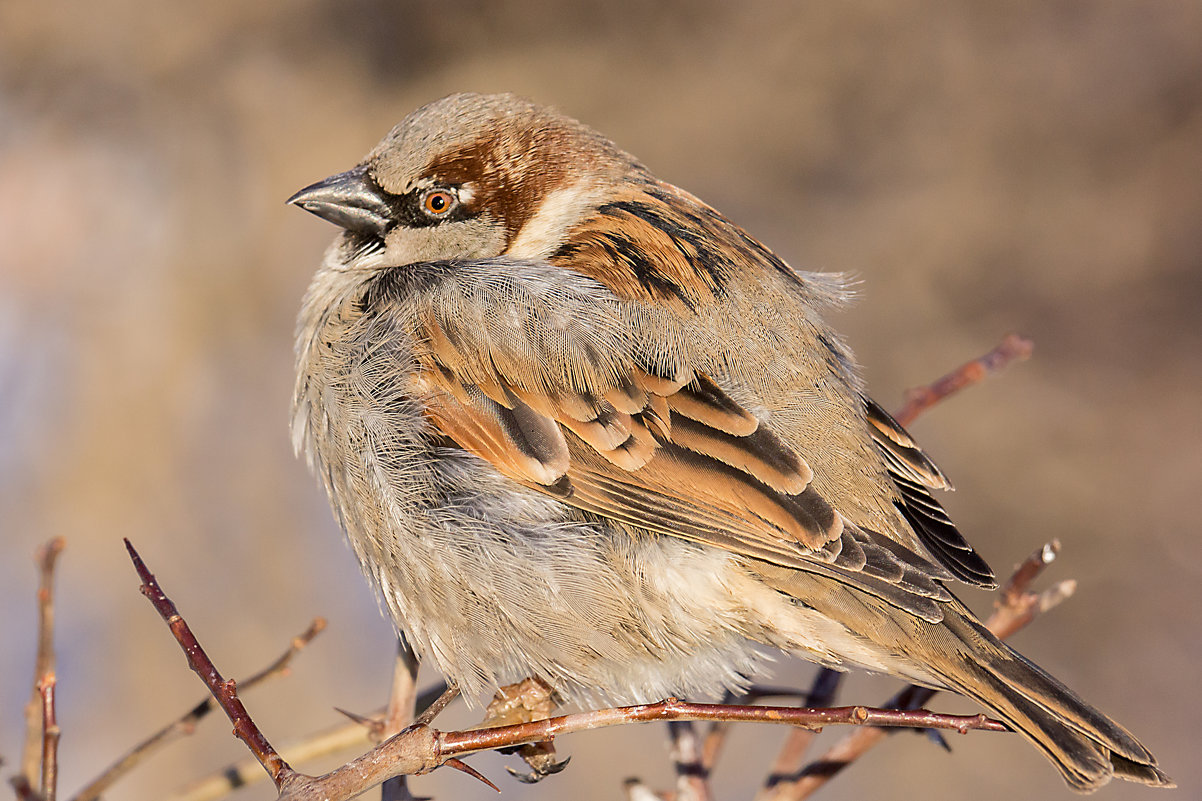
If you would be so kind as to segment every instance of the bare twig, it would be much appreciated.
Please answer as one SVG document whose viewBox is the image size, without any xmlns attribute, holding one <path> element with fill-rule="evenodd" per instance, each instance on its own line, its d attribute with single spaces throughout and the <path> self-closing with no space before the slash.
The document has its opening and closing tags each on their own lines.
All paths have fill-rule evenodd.
<svg viewBox="0 0 1202 801">
<path fill-rule="evenodd" d="M 141 742 L 120 758 L 73 796 L 71 801 L 95 801 L 110 787 L 138 764 L 167 744 L 193 733 L 198 723 L 217 706 L 214 697 L 210 696 L 195 705 L 180 717 Z M 327 625 L 326 619 L 318 617 L 314 619 L 306 630 L 292 639 L 287 649 L 272 663 L 246 679 L 238 682 L 240 689 L 244 691 L 274 677 L 285 675 L 289 672 L 291 662 Z"/>
<path fill-rule="evenodd" d="M 184 621 L 130 545 L 131 554 L 143 582 L 143 588 L 188 654 L 190 662 L 235 724 L 235 730 L 276 781 L 282 799 L 293 801 L 349 799 L 394 776 L 425 773 L 458 757 L 479 751 L 550 740 L 558 735 L 633 722 L 680 720 L 756 721 L 813 727 L 837 724 L 947 728 L 965 732 L 971 729 L 1006 731 L 1005 725 L 982 716 L 943 715 L 922 710 L 906 711 L 854 707 L 816 709 L 684 703 L 673 698 L 654 704 L 593 711 L 494 728 L 445 733 L 429 728 L 428 724 L 458 692 L 451 686 L 418 718 L 418 722 L 360 757 L 323 776 L 314 778 L 296 772 L 272 749 L 232 692 L 231 682 L 223 681 Z"/>
<path fill-rule="evenodd" d="M 671 721 L 668 725 L 672 745 L 671 755 L 676 775 L 676 801 L 711 801 L 712 795 L 709 786 L 709 772 L 703 762 L 702 746 L 695 727 L 692 721 Z"/>
<path fill-rule="evenodd" d="M 347 751 L 372 746 L 370 729 L 354 722 L 341 722 L 336 725 L 293 743 L 286 744 L 279 749 L 281 754 L 289 764 L 302 764 L 308 761 Z M 167 801 L 214 801 L 224 798 L 237 789 L 262 782 L 269 778 L 258 761 L 252 757 L 238 762 L 227 765 L 207 776 L 189 783 L 168 797 Z M 382 708 L 378 714 L 385 714 Z"/>
<path fill-rule="evenodd" d="M 710 724 L 702 741 L 701 748 L 700 763 L 707 776 L 711 774 L 725 745 L 730 728 L 730 724 L 722 721 L 715 721 Z M 753 703 L 756 699 L 755 688 L 750 688 L 747 693 L 739 696 L 730 691 L 725 692 L 722 703 Z M 800 697 L 800 692 L 794 693 Z"/>
<path fill-rule="evenodd" d="M 725 694 L 722 704 L 750 704 L 768 697 L 800 698 L 805 706 L 829 706 L 829 703 L 815 703 L 811 701 L 812 694 L 796 688 L 754 685 L 741 695 L 737 696 L 732 693 Z M 712 771 L 723 748 L 730 724 L 724 721 L 714 721 L 710 725 L 702 744 L 702 764 L 707 771 Z"/>
<path fill-rule="evenodd" d="M 235 683 L 222 677 L 171 600 L 166 594 L 127 538 L 126 547 L 142 582 L 141 590 L 168 625 L 187 657 L 189 665 L 201 678 L 234 725 L 234 735 L 241 739 L 273 780 L 283 799 L 349 799 L 395 775 L 427 772 L 455 757 L 453 750 L 441 748 L 436 733 L 426 725 L 459 693 L 451 686 L 419 717 L 418 723 L 364 755 L 325 777 L 313 778 L 294 771 L 272 746 L 254 723 L 237 695 Z"/>
<path fill-rule="evenodd" d="M 763 786 L 756 796 L 757 801 L 763 801 L 774 797 L 778 785 L 787 781 L 801 769 L 804 757 L 813 741 L 816 731 L 799 728 L 790 731 L 786 736 L 785 742 L 773 763 Z M 833 702 L 844 674 L 827 668 L 821 668 L 813 680 L 810 692 L 806 699 L 806 706 L 815 707 L 830 706 Z"/>
<path fill-rule="evenodd" d="M 1029 623 L 1039 614 L 1049 610 L 1072 594 L 1075 584 L 1071 581 L 1059 583 L 1049 590 L 1036 594 L 1029 592 L 1030 585 L 1056 557 L 1060 543 L 1053 541 L 1034 552 L 1017 567 L 1000 594 L 996 609 L 985 625 L 999 638 L 1008 637 Z M 781 781 L 766 798 L 772 801 L 799 801 L 806 798 L 882 740 L 888 732 L 881 728 L 864 727 L 848 734 L 789 781 Z M 887 707 L 911 708 L 925 704 L 936 694 L 935 690 L 910 685 L 885 703 Z"/>
<path fill-rule="evenodd" d="M 57 790 L 57 755 L 60 730 L 57 721 L 55 699 L 56 677 L 53 672 L 48 672 L 42 678 L 38 687 L 42 702 L 42 727 L 43 735 L 41 781 L 41 796 L 44 801 L 55 801 Z"/>
<path fill-rule="evenodd" d="M 371 725 L 373 720 L 380 721 L 388 712 L 380 708 L 369 716 L 352 716 L 352 722 L 340 724 L 281 747 L 280 752 L 289 764 L 298 764 L 351 749 L 371 745 L 375 727 Z M 267 778 L 257 760 L 249 759 L 228 765 L 208 776 L 195 781 L 177 791 L 167 801 L 212 801 L 224 797 L 238 787 L 257 783 Z M 439 700 L 447 690 L 446 684 L 441 682 L 420 692 L 417 697 L 416 708 L 424 710 Z"/>
<path fill-rule="evenodd" d="M 56 658 L 54 644 L 53 578 L 57 558 L 65 546 L 65 541 L 60 537 L 51 540 L 38 549 L 36 559 L 39 569 L 39 586 L 37 592 L 38 614 L 38 641 L 31 695 L 25 709 L 25 738 L 20 769 L 18 776 L 31 791 L 35 783 L 40 780 L 43 763 L 44 733 L 44 700 L 40 687 L 45 678 L 54 674 L 56 670 Z M 15 788 L 18 782 L 16 776 L 13 781 Z"/>
<path fill-rule="evenodd" d="M 1001 639 L 1005 639 L 1027 625 L 1038 615 L 1056 606 L 1075 592 L 1076 582 L 1072 580 L 1065 580 L 1038 594 L 1029 591 L 1030 585 L 1058 555 L 1061 546 L 1059 540 L 1054 539 L 1028 556 L 1018 567 L 1002 589 L 996 602 L 994 611 L 986 622 L 987 628 Z"/>
<path fill-rule="evenodd" d="M 371 751 L 320 778 L 292 773 L 281 786 L 280 801 L 313 801 L 351 798 L 395 775 L 426 773 L 455 757 L 481 751 L 547 740 L 563 734 L 635 722 L 678 720 L 715 720 L 752 721 L 818 727 L 835 724 L 896 726 L 949 729 L 964 732 L 974 729 L 1008 731 L 1004 725 L 983 715 L 961 716 L 934 713 L 923 710 L 910 711 L 849 707 L 816 710 L 792 708 L 688 703 L 671 698 L 658 703 L 600 710 L 495 728 L 442 733 L 421 724 L 409 728 Z"/>
<path fill-rule="evenodd" d="M 417 694 L 416 682 L 419 665 L 417 657 L 403 635 L 399 635 L 389 704 L 383 721 L 382 732 L 383 738 L 390 737 L 398 733 L 414 719 Z M 381 801 L 414 801 L 414 797 L 408 788 L 406 776 L 402 775 L 393 777 L 384 782 L 381 791 Z"/>
<path fill-rule="evenodd" d="M 456 757 L 479 751 L 548 740 L 563 734 L 634 722 L 661 720 L 711 720 L 756 721 L 815 727 L 834 724 L 878 725 L 947 728 L 965 732 L 971 729 L 1005 731 L 1005 725 L 982 716 L 954 716 L 923 711 L 903 711 L 852 707 L 812 710 L 796 708 L 692 704 L 670 699 L 658 703 L 575 714 L 496 728 L 444 733 L 429 728 L 425 722 L 419 722 L 362 756 L 321 777 L 306 776 L 289 769 L 277 772 L 281 799 L 292 801 L 348 799 L 396 775 L 426 773 Z M 182 644 L 203 656 L 203 651 L 140 559 L 135 559 L 145 587 Z M 200 656 L 190 659 L 199 665 L 198 673 L 212 677 L 206 682 L 216 697 L 230 684 L 222 681 L 207 657 Z M 456 694 L 452 687 L 427 709 L 422 718 L 431 719 Z M 272 750 L 268 759 L 260 755 L 255 738 L 247 736 L 248 745 L 261 761 L 287 764 Z M 232 710 L 223 702 L 228 715 L 247 717 L 242 729 L 252 725 L 244 710 Z"/>
<path fill-rule="evenodd" d="M 906 401 L 903 408 L 894 413 L 893 417 L 904 426 L 908 425 L 924 411 L 948 396 L 981 381 L 988 375 L 999 371 L 1012 362 L 1026 360 L 1032 353 L 1034 343 L 1016 334 L 1010 334 L 996 347 L 988 353 L 963 365 L 927 386 L 909 389 L 906 393 Z"/>
<path fill-rule="evenodd" d="M 41 801 L 39 794 L 25 777 L 19 773 L 10 778 L 10 784 L 13 788 L 18 801 Z"/>
<path fill-rule="evenodd" d="M 388 709 L 384 721 L 383 736 L 387 738 L 397 733 L 414 720 L 417 697 L 417 674 L 419 666 L 418 659 L 415 653 L 403 637 L 398 637 L 398 648 L 394 666 L 393 678 Z"/>
<path fill-rule="evenodd" d="M 604 709 L 555 717 L 511 726 L 442 733 L 438 735 L 440 756 L 459 755 L 553 738 L 570 733 L 638 722 L 681 720 L 703 721 L 758 722 L 800 726 L 819 729 L 828 725 L 870 725 L 874 726 L 947 729 L 963 732 L 971 730 L 1009 731 L 1004 724 L 981 715 L 966 716 L 935 713 L 924 710 L 895 710 L 854 706 L 813 709 L 790 707 L 692 703 L 670 698 L 656 703 Z"/>
<path fill-rule="evenodd" d="M 725 745 L 729 731 L 730 723 L 716 721 L 711 723 L 702 742 L 701 757 L 701 763 L 708 774 L 712 772 Z"/>
<path fill-rule="evenodd" d="M 459 688 L 455 685 L 448 682 L 444 691 L 434 700 L 415 718 L 414 726 L 428 726 L 459 694 Z"/>
<path fill-rule="evenodd" d="M 164 593 L 158 583 L 128 539 L 125 545 L 142 582 L 141 590 L 168 625 L 187 657 L 189 666 L 204 682 L 213 696 L 234 725 L 234 734 L 245 743 L 271 777 L 278 788 L 284 785 L 295 773 L 279 755 L 254 723 L 237 695 L 236 682 L 223 679 L 172 602 Z"/>
</svg>

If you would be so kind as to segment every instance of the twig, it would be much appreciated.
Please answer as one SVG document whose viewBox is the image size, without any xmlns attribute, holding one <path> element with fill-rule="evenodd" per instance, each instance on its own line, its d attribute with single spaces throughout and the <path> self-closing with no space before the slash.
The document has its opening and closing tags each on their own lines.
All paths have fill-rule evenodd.
<svg viewBox="0 0 1202 801">
<path fill-rule="evenodd" d="M 44 732 L 44 701 L 40 687 L 45 678 L 54 674 L 56 670 L 56 657 L 54 645 L 54 624 L 53 579 L 57 558 L 65 546 L 64 538 L 59 537 L 51 540 L 39 548 L 36 555 L 36 561 L 39 567 L 39 586 L 37 592 L 38 614 L 38 641 L 31 695 L 25 709 L 25 738 L 20 770 L 18 776 L 24 780 L 24 786 L 31 788 L 40 777 L 43 764 Z M 17 776 L 12 783 L 17 787 Z"/>
<path fill-rule="evenodd" d="M 353 716 L 352 722 L 340 724 L 281 747 L 280 752 L 290 764 L 298 764 L 358 747 L 370 745 L 374 729 L 370 721 L 382 719 L 387 713 L 387 709 L 380 709 L 368 716 Z M 224 797 L 237 788 L 259 782 L 267 778 L 257 760 L 249 759 L 228 765 L 212 774 L 188 784 L 169 797 L 168 801 L 212 801 Z M 441 682 L 418 693 L 415 707 L 424 710 L 441 698 L 447 690 L 446 684 Z"/>
<path fill-rule="evenodd" d="M 707 776 L 711 775 L 726 742 L 730 727 L 729 723 L 721 721 L 715 721 L 710 724 L 705 736 L 702 741 L 700 763 Z M 757 688 L 750 688 L 747 693 L 737 697 L 732 691 L 728 691 L 723 695 L 722 703 L 752 703 L 757 697 L 754 693 Z M 801 692 L 794 692 L 797 696 L 801 697 Z"/>
<path fill-rule="evenodd" d="M 351 798 L 395 775 L 426 773 L 455 757 L 481 751 L 547 740 L 564 734 L 636 722 L 679 720 L 714 720 L 751 721 L 818 727 L 835 724 L 896 726 L 949 729 L 964 732 L 974 729 L 1007 732 L 1006 726 L 983 715 L 961 716 L 934 713 L 923 710 L 908 711 L 850 707 L 827 709 L 801 709 L 788 707 L 728 706 L 717 704 L 692 704 L 669 698 L 659 703 L 601 710 L 488 729 L 442 732 L 420 725 L 411 727 L 364 755 L 321 777 L 309 777 L 293 772 L 281 787 L 280 801 L 313 801 Z"/>
<path fill-rule="evenodd" d="M 948 728 L 964 732 L 970 729 L 1005 731 L 1005 726 L 982 715 L 970 716 L 941 715 L 920 710 L 911 712 L 857 707 L 823 710 L 771 707 L 734 707 L 712 704 L 689 704 L 671 699 L 654 704 L 588 712 L 498 728 L 444 733 L 419 724 L 409 728 L 364 755 L 323 776 L 315 778 L 292 772 L 281 786 L 280 801 L 307 801 L 349 799 L 395 775 L 427 773 L 454 757 L 485 750 L 544 740 L 558 735 L 633 722 L 661 720 L 713 720 L 756 721 L 797 725 L 866 724 Z M 221 796 L 221 791 L 240 785 L 241 781 L 223 782 L 215 778 L 207 780 L 204 788 L 195 787 L 174 797 L 173 801 L 207 801 Z M 345 724 L 337 730 L 341 736 L 366 737 L 364 728 L 354 724 Z M 237 776 L 258 775 L 249 764 Z"/>
<path fill-rule="evenodd" d="M 561 734 L 635 722 L 681 720 L 756 721 L 813 727 L 837 724 L 947 728 L 965 732 L 971 729 L 1006 731 L 1006 726 L 983 715 L 961 716 L 932 713 L 924 710 L 906 711 L 852 707 L 820 709 L 685 703 L 672 698 L 655 704 L 599 710 L 500 727 L 445 733 L 429 728 L 428 724 L 458 693 L 452 685 L 419 716 L 415 724 L 363 755 L 322 777 L 312 777 L 293 771 L 259 731 L 236 696 L 232 682 L 222 680 L 188 626 L 128 541 L 127 546 L 143 584 L 142 589 L 171 629 L 188 656 L 190 665 L 202 678 L 235 726 L 235 732 L 272 776 L 280 793 L 279 798 L 294 801 L 349 799 L 395 776 L 426 773 L 455 758 L 479 751 L 550 740 Z"/>
<path fill-rule="evenodd" d="M 61 732 L 57 723 L 55 699 L 56 677 L 53 672 L 47 672 L 39 683 L 39 692 L 42 699 L 42 728 L 43 732 L 41 786 L 41 796 L 44 801 L 55 801 L 57 790 L 57 751 Z"/>
<path fill-rule="evenodd" d="M 19 773 L 10 778 L 10 782 L 18 801 L 41 801 L 40 797 L 38 793 L 24 776 Z"/>
<path fill-rule="evenodd" d="M 214 696 L 210 696 L 195 705 L 180 717 L 134 747 L 73 796 L 71 801 L 95 801 L 110 787 L 138 764 L 167 744 L 193 733 L 197 724 L 216 707 Z M 238 684 L 243 692 L 271 678 L 287 674 L 292 660 L 319 634 L 326 628 L 327 621 L 320 617 L 314 619 L 306 630 L 292 639 L 287 649 L 272 663 Z"/>
<path fill-rule="evenodd" d="M 428 726 L 459 694 L 459 688 L 455 685 L 448 682 L 442 693 L 436 698 L 415 718 L 414 726 Z"/>
<path fill-rule="evenodd" d="M 811 693 L 795 688 L 754 685 L 741 695 L 737 696 L 729 692 L 724 695 L 722 704 L 749 704 L 768 697 L 797 698 L 802 700 L 803 705 L 811 707 L 820 706 L 829 706 L 829 703 L 817 703 L 813 702 Z M 711 773 L 723 748 L 730 726 L 728 722 L 714 721 L 710 725 L 702 744 L 702 765 Z"/>
<path fill-rule="evenodd" d="M 1049 610 L 1072 595 L 1076 588 L 1076 582 L 1072 580 L 1062 581 L 1041 593 L 1035 594 L 1029 591 L 1030 584 L 1058 555 L 1061 546 L 1059 540 L 1055 539 L 1030 555 L 1017 568 L 1002 590 L 995 604 L 994 611 L 986 622 L 986 626 L 999 638 L 1005 639 L 1030 623 L 1037 615 Z"/>
<path fill-rule="evenodd" d="M 397 649 L 389 704 L 384 718 L 381 733 L 384 739 L 398 733 L 414 719 L 417 694 L 416 684 L 419 665 L 417 657 L 403 635 L 398 635 Z M 381 801 L 414 801 L 414 797 L 408 787 L 406 777 L 402 775 L 393 777 L 384 782 L 381 791 Z"/>
<path fill-rule="evenodd" d="M 1028 359 L 1033 351 L 1033 342 L 1015 334 L 1006 335 L 1000 344 L 988 353 L 966 363 L 927 386 L 909 389 L 906 393 L 906 403 L 892 416 L 903 426 L 908 425 L 924 411 L 948 396 L 981 381 L 988 375 L 999 371 L 1011 363 Z"/>
<path fill-rule="evenodd" d="M 141 590 L 168 625 L 187 657 L 189 667 L 201 678 L 234 725 L 234 734 L 245 743 L 280 789 L 296 773 L 279 755 L 254 723 L 237 695 L 236 683 L 232 680 L 225 680 L 205 652 L 171 600 L 164 593 L 158 583 L 128 539 L 124 539 L 126 547 L 142 582 Z"/>
<path fill-rule="evenodd" d="M 1062 582 L 1039 594 L 1030 593 L 1029 586 L 1058 555 L 1059 542 L 1053 541 L 1034 552 L 1017 567 L 1000 594 L 996 610 L 984 625 L 999 638 L 1006 638 L 1029 623 L 1039 614 L 1049 610 L 1072 594 L 1076 584 L 1070 581 Z M 820 757 L 808 765 L 790 781 L 781 781 L 769 797 L 772 801 L 799 801 L 808 797 L 853 762 L 885 738 L 887 731 L 881 728 L 864 727 L 845 736 Z M 887 707 L 909 708 L 924 705 L 938 691 L 910 685 L 885 703 Z"/>
<path fill-rule="evenodd" d="M 701 744 L 695 727 L 692 721 L 672 721 L 668 723 L 671 742 L 671 755 L 676 775 L 676 801 L 711 801 L 712 795 L 709 786 L 709 771 L 704 764 Z"/>
<path fill-rule="evenodd" d="M 786 782 L 801 769 L 804 757 L 814 739 L 816 732 L 797 727 L 789 732 L 783 745 L 772 765 L 768 777 L 756 797 L 757 801 L 766 801 L 775 797 L 778 785 Z M 829 706 L 833 702 L 844 674 L 827 668 L 822 668 L 818 672 L 813 681 L 810 693 L 806 700 L 806 705 L 812 707 Z"/>
<path fill-rule="evenodd" d="M 213 696 L 234 725 L 234 735 L 241 739 L 273 780 L 283 799 L 349 799 L 395 775 L 427 772 L 454 758 L 456 753 L 440 747 L 436 732 L 426 725 L 459 693 L 456 687 L 449 687 L 418 719 L 418 723 L 364 755 L 324 777 L 314 778 L 294 771 L 271 745 L 253 721 L 237 695 L 235 682 L 222 677 L 171 600 L 164 592 L 131 543 L 125 539 L 126 548 L 142 582 L 141 589 L 167 624 L 186 655 L 190 667 L 204 682 Z"/>
<path fill-rule="evenodd" d="M 300 741 L 282 746 L 279 753 L 291 764 L 298 764 L 353 749 L 360 749 L 371 745 L 371 730 L 356 722 L 340 722 L 339 724 L 307 737 Z M 249 758 L 225 766 L 212 774 L 189 783 L 168 797 L 167 801 L 213 801 L 224 798 L 236 789 L 259 783 L 269 778 L 256 759 Z"/>
<path fill-rule="evenodd" d="M 414 720 L 417 697 L 417 688 L 416 684 L 419 665 L 416 655 L 402 635 L 398 640 L 389 705 L 384 720 L 383 737 L 387 738 L 397 733 Z"/>
<path fill-rule="evenodd" d="M 734 722 L 758 722 L 800 726 L 818 729 L 828 725 L 866 725 L 894 727 L 952 729 L 963 733 L 971 730 L 1010 731 L 1004 724 L 981 715 L 951 715 L 920 710 L 896 710 L 855 706 L 812 709 L 806 708 L 692 703 L 670 698 L 656 703 L 604 709 L 495 728 L 439 733 L 440 755 L 459 755 L 553 738 L 570 733 L 638 722 L 681 720 L 718 720 Z"/>
</svg>

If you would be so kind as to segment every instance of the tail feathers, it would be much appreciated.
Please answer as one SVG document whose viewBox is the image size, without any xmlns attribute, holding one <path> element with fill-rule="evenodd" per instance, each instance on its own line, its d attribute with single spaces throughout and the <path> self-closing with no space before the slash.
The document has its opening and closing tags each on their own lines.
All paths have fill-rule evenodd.
<svg viewBox="0 0 1202 801">
<path fill-rule="evenodd" d="M 1158 787 L 1174 787 L 1174 783 L 1157 767 L 1155 758 L 1125 729 L 1087 704 L 1064 685 L 997 639 L 956 599 L 938 604 L 943 620 L 935 621 L 901 612 L 897 606 L 856 587 L 836 584 L 826 577 L 787 568 L 757 565 L 757 573 L 769 584 L 835 622 L 880 651 L 876 657 L 879 665 L 882 652 L 898 659 L 887 669 L 896 675 L 962 694 L 990 709 L 1044 753 L 1074 789 L 1090 793 L 1114 777 Z M 872 660 L 860 662 L 871 668 Z"/>
<path fill-rule="evenodd" d="M 1175 782 L 1155 765 L 1140 763 L 1112 753 L 1111 759 L 1114 776 L 1125 780 L 1163 788 L 1173 788 L 1177 786 Z"/>
<path fill-rule="evenodd" d="M 1159 769 L 1152 754 L 1124 728 L 1086 703 L 1070 690 L 1036 665 L 986 634 L 996 647 L 989 649 L 992 659 L 968 662 L 962 676 L 947 678 L 956 690 L 995 710 L 1003 719 L 1040 749 L 1054 763 L 1070 786 L 1080 792 L 1092 792 L 1114 777 L 1158 787 L 1174 787 L 1172 780 Z M 984 630 L 965 619 L 946 621 L 955 629 L 958 623 L 970 625 L 976 640 Z"/>
</svg>

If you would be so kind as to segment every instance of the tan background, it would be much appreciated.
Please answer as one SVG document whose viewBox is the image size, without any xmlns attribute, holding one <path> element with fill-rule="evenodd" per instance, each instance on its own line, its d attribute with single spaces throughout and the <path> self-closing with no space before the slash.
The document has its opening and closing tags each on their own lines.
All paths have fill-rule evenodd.
<svg viewBox="0 0 1202 801">
<path fill-rule="evenodd" d="M 946 502 L 961 527 L 1001 572 L 1053 535 L 1065 544 L 1051 577 L 1080 579 L 1078 597 L 1018 637 L 1018 646 L 1138 733 L 1185 788 L 1175 798 L 1199 797 L 1201 552 L 1198 546 L 1202 373 L 1202 8 L 1197 2 L 827 3 L 635 3 L 298 1 L 292 3 L 5 0 L 0 8 L 0 754 L 13 765 L 32 656 L 33 548 L 55 534 L 68 538 L 60 579 L 60 696 L 64 792 L 202 694 L 136 584 L 118 538 L 132 536 L 227 672 L 243 675 L 266 661 L 315 614 L 328 615 L 332 629 L 287 679 L 248 698 L 269 735 L 280 741 L 335 721 L 334 705 L 366 712 L 385 696 L 391 639 L 314 483 L 291 455 L 286 431 L 293 314 L 332 228 L 282 202 L 300 186 L 350 166 L 410 108 L 455 90 L 513 90 L 556 105 L 609 134 L 657 172 L 723 209 L 799 268 L 853 271 L 863 278 L 861 301 L 837 320 L 859 354 L 875 395 L 894 408 L 906 386 L 930 379 L 1017 329 L 1037 341 L 1036 359 L 934 411 L 914 428 L 961 490 Z M 951 757 L 915 736 L 897 736 L 826 790 L 826 798 L 1068 798 L 1052 770 L 1014 736 L 956 736 Z M 568 739 L 569 771 L 531 791 L 508 780 L 496 755 L 473 760 L 514 798 L 618 799 L 623 776 L 667 780 L 663 730 L 647 726 Z M 242 754 L 216 719 L 109 795 L 149 800 Z M 717 775 L 720 798 L 744 797 L 763 772 L 777 733 L 742 727 Z M 415 785 L 441 798 L 493 798 L 488 789 L 446 770 Z M 893 683 L 858 676 L 842 698 L 865 703 L 884 699 Z M 1100 799 L 1152 798 L 1151 790 L 1109 786 Z M 803 681 L 810 668 L 784 661 L 779 679 Z M 984 611 L 990 598 L 965 592 Z M 943 698 L 940 709 L 971 710 Z"/>
</svg>

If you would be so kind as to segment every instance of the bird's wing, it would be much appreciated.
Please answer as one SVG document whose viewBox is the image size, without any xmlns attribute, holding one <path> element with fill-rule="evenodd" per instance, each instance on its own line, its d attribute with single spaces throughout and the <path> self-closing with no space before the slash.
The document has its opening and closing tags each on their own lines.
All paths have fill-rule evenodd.
<svg viewBox="0 0 1202 801">
<path fill-rule="evenodd" d="M 884 535 L 852 525 L 812 486 L 813 472 L 805 458 L 734 399 L 712 377 L 676 360 L 677 347 L 656 338 L 663 326 L 640 319 L 640 306 L 620 301 L 602 284 L 545 264 L 492 261 L 403 267 L 405 287 L 389 289 L 389 275 L 382 276 L 363 302 L 367 308 L 391 301 L 408 305 L 416 363 L 414 386 L 432 426 L 460 447 L 484 459 L 513 480 L 604 518 L 661 535 L 680 537 L 782 565 L 817 572 L 860 587 L 927 619 L 940 619 L 939 603 L 952 597 L 939 582 L 953 577 L 945 568 Z"/>
<path fill-rule="evenodd" d="M 680 189 L 661 182 L 634 183 L 577 228 L 555 257 L 560 266 L 597 279 L 622 298 L 644 300 L 688 314 L 716 301 L 737 277 L 760 272 L 792 279 L 794 274 L 774 255 L 712 208 Z M 996 587 L 996 578 L 987 563 L 969 546 L 928 490 L 952 488 L 938 467 L 919 448 L 906 431 L 871 398 L 862 397 L 870 436 L 880 452 L 899 496 L 895 505 L 913 529 L 920 543 L 957 578 L 977 586 Z"/>
<path fill-rule="evenodd" d="M 992 588 L 997 586 L 995 573 L 958 531 L 942 507 L 930 494 L 931 489 L 952 489 L 951 484 L 935 464 L 927 457 L 901 425 L 871 398 L 863 397 L 871 437 L 884 458 L 888 472 L 898 490 L 900 498 L 895 504 L 917 535 L 921 543 L 961 581 L 983 587 Z"/>
</svg>

